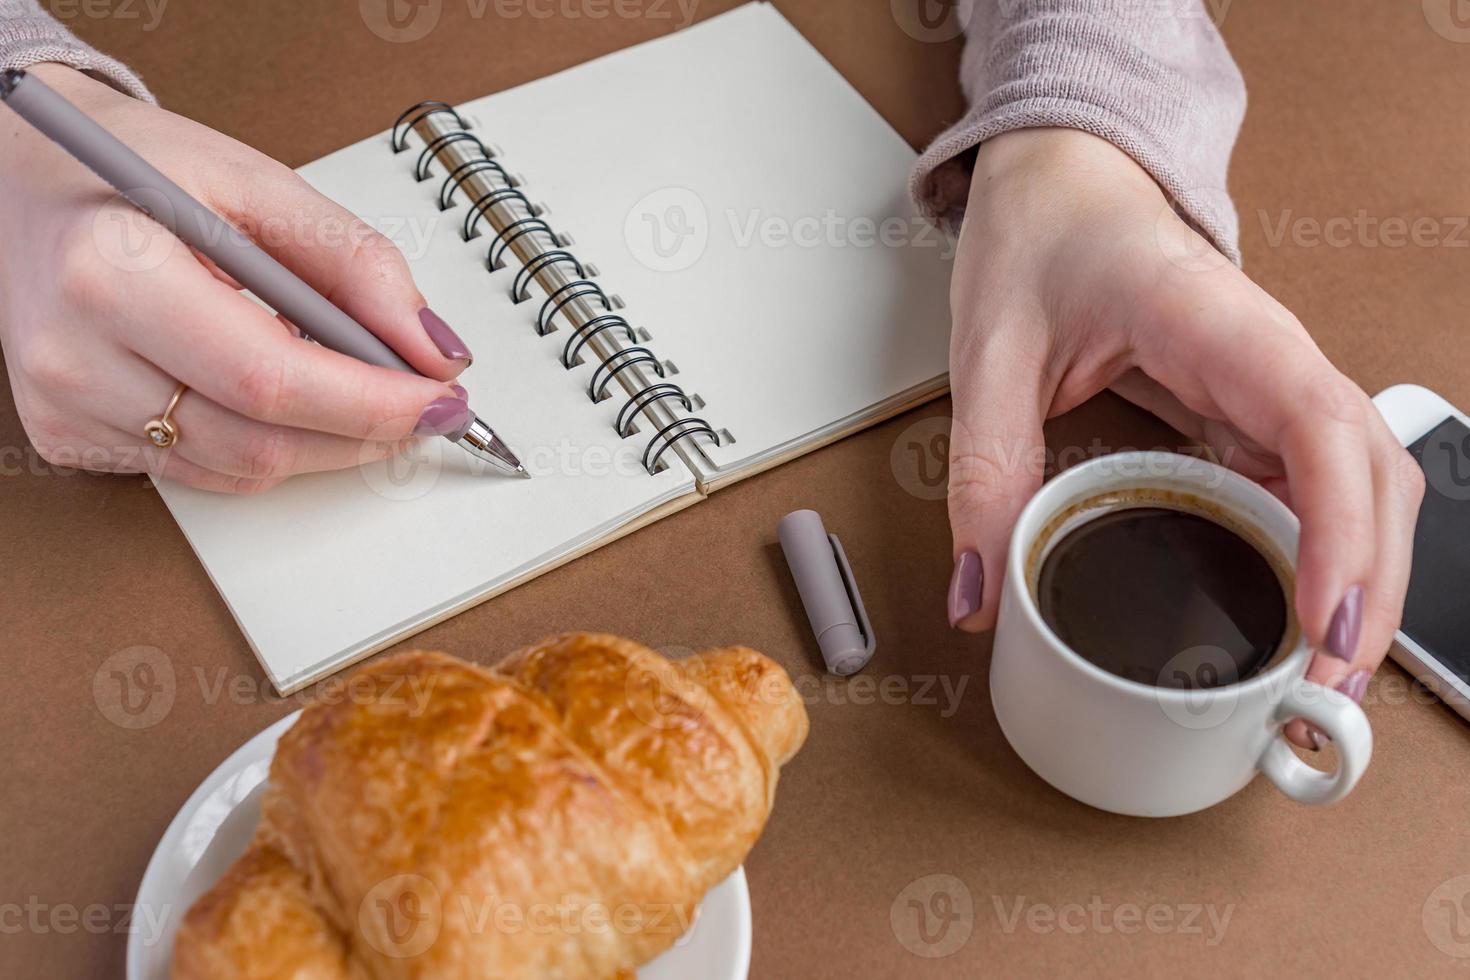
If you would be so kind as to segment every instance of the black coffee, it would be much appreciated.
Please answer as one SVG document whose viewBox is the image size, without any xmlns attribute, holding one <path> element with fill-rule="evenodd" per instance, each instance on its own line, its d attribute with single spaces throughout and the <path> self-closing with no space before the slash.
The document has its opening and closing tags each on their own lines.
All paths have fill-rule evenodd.
<svg viewBox="0 0 1470 980">
<path fill-rule="evenodd" d="M 1059 638 L 1078 654 L 1116 675 L 1147 684 L 1173 688 L 1213 687 L 1250 678 L 1270 661 L 1284 638 L 1288 617 L 1287 596 L 1273 567 L 1256 547 L 1231 530 L 1204 517 L 1180 510 L 1141 506 L 1109 512 L 1072 530 L 1050 551 L 1041 569 L 1037 588 L 1040 614 Z"/>
</svg>

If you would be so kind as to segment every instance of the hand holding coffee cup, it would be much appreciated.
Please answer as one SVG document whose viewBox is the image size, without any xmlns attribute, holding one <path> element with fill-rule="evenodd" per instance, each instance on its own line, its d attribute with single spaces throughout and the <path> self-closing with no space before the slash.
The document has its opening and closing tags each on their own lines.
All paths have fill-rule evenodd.
<svg viewBox="0 0 1470 980">
<path fill-rule="evenodd" d="M 1150 173 L 1109 142 L 1073 129 L 1028 128 L 986 139 L 976 150 L 951 287 L 953 326 L 950 363 L 954 419 L 949 450 L 949 511 L 954 569 L 947 601 L 950 622 L 967 632 L 987 631 L 996 623 L 1008 542 L 1018 514 L 1042 481 L 1043 423 L 1106 390 L 1127 400 L 1213 452 L 1230 468 L 1262 484 L 1296 512 L 1302 527 L 1294 610 L 1316 652 L 1307 677 L 1357 697 L 1388 651 L 1402 613 L 1424 477 L 1360 388 L 1331 363 L 1299 320 L 1186 223 Z M 1287 735 L 1304 749 L 1313 747 L 1305 726 L 1297 721 Z"/>
<path fill-rule="evenodd" d="M 1154 452 L 1104 456 L 1068 470 L 1040 489 L 1018 518 L 1007 556 L 991 670 L 991 697 L 1003 732 L 1022 759 L 1051 785 L 1092 806 L 1129 815 L 1166 816 L 1187 813 L 1218 803 L 1264 772 L 1286 795 L 1305 803 L 1331 803 L 1348 794 L 1368 765 L 1373 745 L 1368 721 L 1353 698 L 1305 679 L 1313 653 L 1292 607 L 1300 525 L 1287 507 L 1254 482 L 1215 464 L 1189 456 Z M 1296 718 L 1309 722 L 1335 741 L 1338 769 L 1326 774 L 1302 763 L 1282 740 L 1284 726 Z"/>
</svg>

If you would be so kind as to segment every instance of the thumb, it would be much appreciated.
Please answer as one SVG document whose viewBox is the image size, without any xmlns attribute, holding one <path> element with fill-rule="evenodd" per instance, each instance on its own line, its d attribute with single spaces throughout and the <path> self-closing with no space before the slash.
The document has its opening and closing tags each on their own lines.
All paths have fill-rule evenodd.
<svg viewBox="0 0 1470 980">
<path fill-rule="evenodd" d="M 320 194 L 298 175 L 267 157 L 252 154 L 254 165 L 226 171 L 231 177 L 226 186 L 211 189 L 209 199 L 224 217 L 320 293 L 384 341 L 423 375 L 445 382 L 456 377 L 473 361 L 469 347 L 449 325 L 430 309 L 414 281 L 407 261 L 394 243 L 351 212 Z"/>
<path fill-rule="evenodd" d="M 951 625 L 970 632 L 986 631 L 995 625 L 1008 544 L 1017 516 L 1042 483 L 1046 456 L 1041 425 L 1047 400 L 1042 399 L 1040 353 L 1024 350 L 994 331 L 966 357 L 952 376 L 955 419 L 951 435 L 948 501 L 955 563 L 947 595 L 947 612 Z M 1029 331 L 1012 336 L 1035 335 Z"/>
</svg>

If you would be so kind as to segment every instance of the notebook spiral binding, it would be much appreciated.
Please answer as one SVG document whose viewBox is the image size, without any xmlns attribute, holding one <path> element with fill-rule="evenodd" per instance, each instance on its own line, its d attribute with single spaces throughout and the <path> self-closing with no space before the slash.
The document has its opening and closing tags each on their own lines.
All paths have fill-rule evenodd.
<svg viewBox="0 0 1470 980">
<path fill-rule="evenodd" d="M 482 222 L 493 236 L 485 259 L 489 272 L 505 268 L 512 258 L 522 265 L 513 278 L 510 293 L 513 302 L 525 302 L 534 283 L 546 294 L 533 326 L 540 337 L 555 332 L 558 316 L 572 329 L 558 359 L 567 371 L 579 366 L 586 351 L 598 360 L 585 392 L 594 404 L 605 400 L 613 383 L 624 389 L 628 397 L 616 414 L 614 427 L 620 438 L 632 438 L 641 414 L 655 430 L 640 456 L 642 465 L 651 474 L 659 473 L 664 455 L 684 439 L 696 451 L 701 437 L 721 446 L 721 434 L 703 419 L 693 415 L 695 403 L 682 387 L 666 379 L 667 369 L 620 312 L 623 303 L 591 278 L 597 273 L 568 250 L 570 238 L 558 234 L 544 218 L 545 209 L 533 203 L 521 189 L 521 181 L 499 161 L 500 152 L 469 131 L 470 123 L 450 104 L 432 99 L 410 107 L 397 118 L 390 135 L 393 153 L 407 152 L 409 132 L 417 132 L 424 143 L 414 166 L 415 180 L 425 182 L 437 161 L 446 173 L 436 198 L 441 212 L 453 208 L 457 193 L 469 204 L 460 235 L 467 243 L 480 236 Z"/>
</svg>

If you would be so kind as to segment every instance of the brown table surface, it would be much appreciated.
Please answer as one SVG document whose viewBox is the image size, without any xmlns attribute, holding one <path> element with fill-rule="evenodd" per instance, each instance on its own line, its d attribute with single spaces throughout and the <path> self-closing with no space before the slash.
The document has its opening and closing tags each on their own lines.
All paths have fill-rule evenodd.
<svg viewBox="0 0 1470 980">
<path fill-rule="evenodd" d="M 950 550 L 944 502 L 910 494 L 890 464 L 890 450 L 916 420 L 949 412 L 943 401 L 762 476 L 447 622 L 410 642 L 484 661 L 553 632 L 580 627 L 629 634 L 657 647 L 742 643 L 770 652 L 804 683 L 812 737 L 783 777 L 773 820 L 747 863 L 754 907 L 754 978 L 1059 974 L 1066 971 L 1425 975 L 1463 969 L 1470 904 L 1454 923 L 1440 902 L 1464 896 L 1470 870 L 1470 730 L 1447 708 L 1412 695 L 1398 667 L 1384 668 L 1366 698 L 1378 745 L 1371 769 L 1348 801 L 1327 810 L 1292 805 L 1261 779 L 1221 806 L 1187 818 L 1148 822 L 1098 813 L 1051 790 L 1025 768 L 998 732 L 987 693 L 988 639 L 951 633 L 942 616 Z M 0 481 L 0 631 L 6 651 L 0 827 L 0 974 L 17 977 L 121 976 L 125 941 L 122 913 L 169 818 L 210 770 L 250 736 L 302 702 L 276 699 L 208 578 L 145 479 L 84 476 L 44 466 L 29 448 L 6 395 L 0 414 L 7 477 Z M 1470 124 L 1470 27 L 1449 18 L 1452 0 L 1340 0 L 1336 3 L 1210 0 L 1251 87 L 1252 105 L 1232 171 L 1249 271 L 1303 318 L 1327 353 L 1368 391 L 1412 379 L 1470 406 L 1470 362 L 1463 345 L 1470 294 Z M 140 69 L 166 104 L 296 166 L 385 127 L 401 107 L 424 96 L 463 101 L 673 30 L 683 17 L 673 0 L 629 0 L 642 17 L 535 17 L 531 11 L 604 11 L 595 0 L 528 5 L 444 0 L 438 28 L 414 43 L 388 43 L 368 30 L 355 2 L 171 0 L 156 24 L 142 0 L 54 3 L 81 34 Z M 788 1 L 777 6 L 914 145 L 921 145 L 963 109 L 955 79 L 959 42 L 914 39 L 916 0 Z M 777 518 L 803 505 L 820 508 L 857 565 L 882 647 L 862 683 L 826 683 L 773 539 Z M 110 722 L 94 696 L 94 676 L 110 654 L 139 644 L 164 650 L 176 675 L 171 709 L 152 727 L 130 731 Z M 1178 437 L 1131 407 L 1104 396 L 1048 426 L 1054 451 L 1178 444 Z M 958 921 L 932 916 L 921 936 L 909 884 L 931 874 L 970 910 Z M 1433 220 L 1440 242 L 1393 247 L 1359 217 Z M 1361 225 L 1333 245 L 1313 240 L 1311 224 L 1338 217 Z M 704 0 L 701 19 L 732 5 Z M 962 693 L 952 706 L 935 677 Z"/>
</svg>

